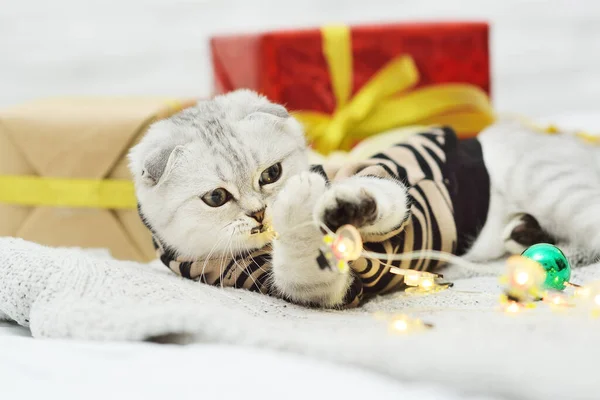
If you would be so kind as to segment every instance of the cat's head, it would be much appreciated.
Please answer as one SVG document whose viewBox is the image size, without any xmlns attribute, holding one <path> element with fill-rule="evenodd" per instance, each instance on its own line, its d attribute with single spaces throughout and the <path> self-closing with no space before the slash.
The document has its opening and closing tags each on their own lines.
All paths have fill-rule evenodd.
<svg viewBox="0 0 600 400">
<path fill-rule="evenodd" d="M 175 250 L 181 257 L 200 258 L 232 251 L 248 250 L 262 247 L 273 238 L 268 230 L 270 222 L 270 206 L 275 196 L 290 177 L 308 168 L 306 143 L 301 126 L 282 106 L 271 103 L 253 92 L 242 90 L 202 102 L 170 118 L 153 124 L 144 137 L 129 153 L 130 168 L 134 178 L 136 193 L 143 218 L 162 242 Z"/>
</svg>

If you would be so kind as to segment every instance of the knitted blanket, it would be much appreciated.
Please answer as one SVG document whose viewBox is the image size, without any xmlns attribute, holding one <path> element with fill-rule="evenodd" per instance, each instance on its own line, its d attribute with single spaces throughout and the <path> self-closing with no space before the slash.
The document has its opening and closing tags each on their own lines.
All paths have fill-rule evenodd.
<svg viewBox="0 0 600 400">
<path fill-rule="evenodd" d="M 356 365 L 406 381 L 425 381 L 447 386 L 467 394 L 486 394 L 503 398 L 526 399 L 597 399 L 600 391 L 596 373 L 600 350 L 597 341 L 600 331 L 600 320 L 592 320 L 584 316 L 555 314 L 542 305 L 533 310 L 512 316 L 501 313 L 497 309 L 500 290 L 496 276 L 480 276 L 458 279 L 454 274 L 455 287 L 432 295 L 418 296 L 401 293 L 378 298 L 355 310 L 333 311 L 306 309 L 263 295 L 241 290 L 216 288 L 181 278 L 159 265 L 116 261 L 105 256 L 74 249 L 52 249 L 17 239 L 0 238 L 0 315 L 30 328 L 34 337 L 63 338 L 106 341 L 134 341 L 149 340 L 188 342 L 219 342 L 279 349 L 337 362 Z M 401 312 L 416 316 L 435 325 L 431 330 L 405 335 L 390 335 L 386 318 L 374 317 L 375 312 Z M 576 270 L 572 281 L 587 282 L 600 277 L 600 268 L 594 266 Z M 501 271 L 501 264 L 491 267 L 497 273 Z"/>
</svg>

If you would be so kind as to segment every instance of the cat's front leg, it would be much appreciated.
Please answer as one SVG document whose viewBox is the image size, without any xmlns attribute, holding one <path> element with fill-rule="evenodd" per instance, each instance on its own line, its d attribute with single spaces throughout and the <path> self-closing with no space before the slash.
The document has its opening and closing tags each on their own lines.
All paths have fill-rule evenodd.
<svg viewBox="0 0 600 400">
<path fill-rule="evenodd" d="M 363 238 L 377 237 L 384 236 L 401 228 L 410 216 L 410 205 L 408 192 L 406 187 L 398 181 L 371 176 L 353 176 L 333 183 L 331 187 L 318 202 L 315 209 L 315 217 L 318 221 L 322 221 L 327 227 L 333 231 L 345 224 L 351 224 L 358 228 Z"/>
<path fill-rule="evenodd" d="M 342 272 L 337 269 L 329 269 L 320 267 L 317 261 L 323 236 L 313 219 L 313 211 L 317 202 L 327 192 L 326 183 L 323 177 L 317 174 L 307 172 L 290 178 L 278 195 L 272 207 L 273 226 L 278 235 L 277 239 L 273 243 L 272 278 L 273 288 L 277 294 L 296 303 L 329 307 L 343 305 L 345 296 L 352 281 L 352 275 L 347 271 Z"/>
</svg>

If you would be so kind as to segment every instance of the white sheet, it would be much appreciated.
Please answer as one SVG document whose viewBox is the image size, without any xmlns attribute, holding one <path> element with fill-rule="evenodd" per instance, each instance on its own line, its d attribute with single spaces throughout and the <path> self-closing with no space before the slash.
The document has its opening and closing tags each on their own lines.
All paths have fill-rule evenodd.
<svg viewBox="0 0 600 400">
<path fill-rule="evenodd" d="M 299 356 L 271 351 L 224 345 L 202 344 L 182 347 L 166 345 L 119 343 L 108 344 L 59 340 L 34 340 L 25 336 L 28 330 L 0 322 L 0 386 L 3 399 L 93 399 L 126 398 L 151 400 L 178 399 L 269 399 L 352 398 L 402 398 L 408 400 L 456 400 L 463 397 L 450 393 L 445 389 L 428 385 L 409 385 L 359 369 L 322 362 Z"/>
</svg>

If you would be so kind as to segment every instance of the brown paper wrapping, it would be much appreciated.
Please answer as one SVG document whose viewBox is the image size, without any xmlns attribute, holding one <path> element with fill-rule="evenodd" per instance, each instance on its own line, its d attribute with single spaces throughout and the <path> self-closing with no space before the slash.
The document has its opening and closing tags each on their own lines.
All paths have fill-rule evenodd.
<svg viewBox="0 0 600 400">
<path fill-rule="evenodd" d="M 0 175 L 32 175 L 46 177 L 66 177 L 92 179 L 131 179 L 127 164 L 126 155 L 129 149 L 140 140 L 150 124 L 194 104 L 194 100 L 175 101 L 162 98 L 67 98 L 40 100 L 0 111 Z M 20 206 L 0 203 L 0 236 L 12 236 L 50 246 L 69 246 L 89 248 L 107 248 L 115 258 L 127 260 L 148 261 L 156 257 L 149 232 L 143 225 L 136 210 L 123 210 Z"/>
</svg>

